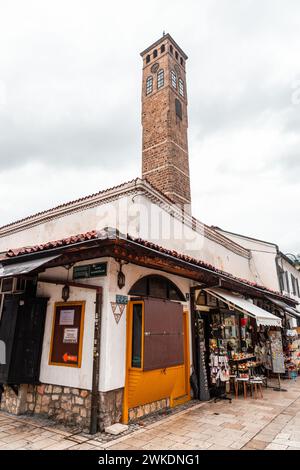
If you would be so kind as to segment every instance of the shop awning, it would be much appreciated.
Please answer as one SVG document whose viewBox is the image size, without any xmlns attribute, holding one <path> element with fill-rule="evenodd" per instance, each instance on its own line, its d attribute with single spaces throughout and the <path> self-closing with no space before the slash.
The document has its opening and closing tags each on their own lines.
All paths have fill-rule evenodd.
<svg viewBox="0 0 300 470">
<path fill-rule="evenodd" d="M 284 302 L 276 299 L 271 298 L 273 297 L 266 296 L 266 298 L 276 306 L 280 307 L 282 309 L 289 314 L 295 318 L 300 318 L 300 312 L 299 312 L 294 308 L 288 305 Z"/>
<path fill-rule="evenodd" d="M 281 319 L 259 307 L 255 305 L 249 301 L 231 293 L 218 288 L 214 288 L 212 289 L 205 289 L 208 293 L 212 295 L 230 306 L 241 312 L 249 315 L 255 318 L 258 325 L 271 326 L 282 327 Z"/>
<path fill-rule="evenodd" d="M 0 278 L 10 277 L 14 277 L 26 274 L 28 274 L 45 265 L 59 256 L 58 254 L 54 256 L 48 257 L 31 260 L 28 261 L 5 265 L 0 264 Z"/>
</svg>

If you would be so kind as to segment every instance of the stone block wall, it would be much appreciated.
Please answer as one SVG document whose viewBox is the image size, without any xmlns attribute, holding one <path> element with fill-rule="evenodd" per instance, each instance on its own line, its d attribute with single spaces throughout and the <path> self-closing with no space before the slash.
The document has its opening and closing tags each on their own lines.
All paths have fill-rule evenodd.
<svg viewBox="0 0 300 470">
<path fill-rule="evenodd" d="M 42 384 L 38 386 L 28 385 L 25 413 L 28 413 L 44 415 L 66 425 L 75 425 L 85 430 L 89 428 L 90 421 L 91 399 L 91 391 L 76 388 Z"/>
<path fill-rule="evenodd" d="M 26 406 L 27 390 L 28 385 L 20 385 L 17 395 L 14 390 L 10 387 L 4 384 L 4 390 L 1 399 L 0 409 L 9 413 L 17 415 L 25 413 Z"/>
<path fill-rule="evenodd" d="M 89 430 L 91 414 L 91 391 L 83 389 L 47 384 L 39 385 L 21 385 L 17 394 L 13 391 L 11 387 L 5 386 L 1 401 L 1 410 L 14 414 L 27 414 L 38 415 L 55 420 L 56 422 L 71 426 L 75 426 L 86 431 Z M 123 404 L 123 388 L 106 392 L 99 392 L 99 405 L 100 409 L 99 418 L 99 428 L 102 432 L 105 427 L 121 421 Z"/>
<path fill-rule="evenodd" d="M 105 392 L 100 392 L 99 396 L 100 402 L 100 408 L 99 423 L 101 432 L 106 427 L 112 424 L 120 422 L 122 417 L 123 401 L 124 389 L 123 388 Z"/>
<path fill-rule="evenodd" d="M 141 418 L 147 415 L 151 414 L 168 409 L 170 406 L 170 402 L 169 398 L 166 398 L 161 400 L 146 404 L 133 408 L 129 410 L 129 422 L 133 422 L 140 418 Z"/>
</svg>

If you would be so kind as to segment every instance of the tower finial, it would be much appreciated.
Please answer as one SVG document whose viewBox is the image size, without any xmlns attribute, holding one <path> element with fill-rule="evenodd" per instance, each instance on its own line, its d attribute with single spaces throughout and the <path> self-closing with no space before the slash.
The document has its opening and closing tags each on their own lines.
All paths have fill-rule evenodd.
<svg viewBox="0 0 300 470">
<path fill-rule="evenodd" d="M 163 30 L 163 36 L 165 36 L 166 32 L 165 34 L 165 30 Z"/>
</svg>

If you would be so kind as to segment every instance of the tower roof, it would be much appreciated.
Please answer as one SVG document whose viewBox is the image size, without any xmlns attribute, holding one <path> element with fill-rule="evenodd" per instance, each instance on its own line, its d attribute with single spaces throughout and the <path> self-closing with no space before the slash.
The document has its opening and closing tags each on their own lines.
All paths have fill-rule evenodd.
<svg viewBox="0 0 300 470">
<path fill-rule="evenodd" d="M 169 33 L 165 34 L 158 40 L 151 45 L 146 49 L 139 54 L 142 56 L 143 56 L 152 49 L 156 46 L 158 45 L 165 40 L 169 40 L 177 50 L 178 50 L 185 60 L 189 59 L 188 58 L 188 57 L 185 53 L 178 45 Z"/>
</svg>

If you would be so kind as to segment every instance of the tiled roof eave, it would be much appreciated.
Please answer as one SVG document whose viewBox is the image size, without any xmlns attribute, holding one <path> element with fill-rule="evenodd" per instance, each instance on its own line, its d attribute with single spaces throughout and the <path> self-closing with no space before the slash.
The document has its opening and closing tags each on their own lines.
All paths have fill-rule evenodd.
<svg viewBox="0 0 300 470">
<path fill-rule="evenodd" d="M 24 247 L 17 249 L 11 249 L 6 254 L 6 260 L 23 258 L 24 256 L 33 255 L 40 253 L 44 253 L 50 250 L 62 251 L 70 246 L 75 247 L 80 244 L 88 243 L 91 241 L 100 241 L 107 240 L 132 243 L 149 250 L 161 256 L 171 257 L 173 261 L 178 261 L 189 264 L 194 269 L 199 269 L 204 270 L 210 273 L 223 278 L 230 282 L 242 284 L 248 288 L 253 288 L 265 293 L 277 296 L 277 297 L 291 301 L 290 299 L 280 293 L 251 281 L 237 277 L 230 273 L 223 271 L 208 263 L 185 254 L 179 253 L 174 250 L 170 250 L 163 247 L 152 242 L 147 241 L 140 238 L 135 238 L 128 235 L 126 236 L 118 234 L 116 230 L 111 228 L 107 228 L 99 232 L 95 230 L 63 239 L 29 247 Z"/>
</svg>

